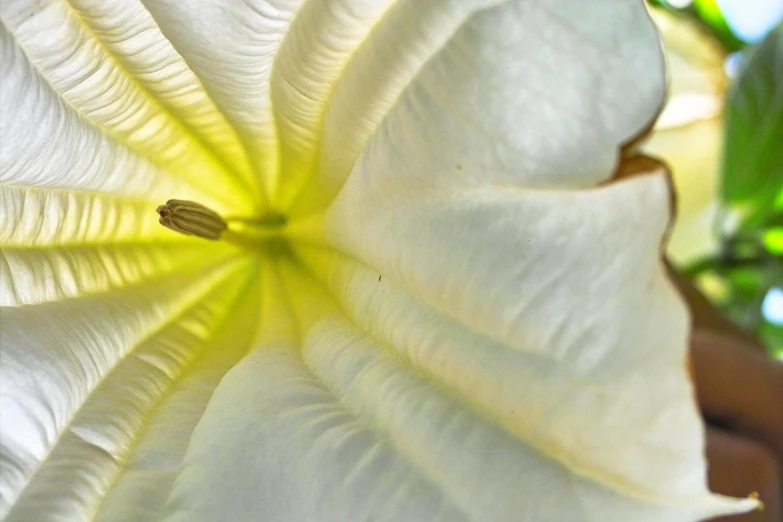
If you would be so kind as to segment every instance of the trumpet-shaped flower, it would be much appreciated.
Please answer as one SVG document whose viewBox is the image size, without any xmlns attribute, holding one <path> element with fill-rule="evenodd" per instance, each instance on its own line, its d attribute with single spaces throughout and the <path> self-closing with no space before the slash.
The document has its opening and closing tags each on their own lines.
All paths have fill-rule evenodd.
<svg viewBox="0 0 783 522">
<path fill-rule="evenodd" d="M 1 161 L 2 333 L 0 516 L 9 521 L 504 521 L 689 521 L 753 508 L 755 501 L 714 496 L 706 488 L 702 430 L 686 368 L 687 311 L 663 272 L 659 251 L 672 212 L 666 172 L 626 146 L 649 127 L 663 101 L 663 74 L 658 39 L 641 1 L 619 0 L 8 0 L 2 3 L 2 150 Z"/>
</svg>

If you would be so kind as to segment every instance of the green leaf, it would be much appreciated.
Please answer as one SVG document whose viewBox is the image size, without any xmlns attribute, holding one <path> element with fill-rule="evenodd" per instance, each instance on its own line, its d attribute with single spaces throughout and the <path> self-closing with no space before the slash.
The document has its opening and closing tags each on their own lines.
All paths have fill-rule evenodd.
<svg viewBox="0 0 783 522">
<path fill-rule="evenodd" d="M 724 18 L 718 5 L 716 0 L 697 0 L 692 4 L 697 13 L 706 21 L 714 25 L 726 24 Z"/>
<path fill-rule="evenodd" d="M 773 228 L 765 232 L 763 239 L 765 245 L 769 253 L 775 255 L 783 255 L 783 228 Z"/>
<path fill-rule="evenodd" d="M 773 203 L 783 187 L 783 103 L 783 25 L 779 25 L 756 47 L 749 52 L 744 67 L 729 93 L 726 114 L 726 146 L 723 165 L 721 196 L 725 202 L 739 209 L 743 217 L 743 228 L 758 226 L 773 210 Z"/>
<path fill-rule="evenodd" d="M 767 347 L 770 354 L 782 360 L 783 360 L 783 326 L 773 324 L 769 322 L 765 321 L 759 329 L 759 335 Z"/>
<path fill-rule="evenodd" d="M 718 4 L 717 0 L 694 0 L 691 7 L 696 16 L 700 19 L 705 26 L 723 45 L 727 51 L 736 51 L 742 49 L 745 43 L 735 35 L 726 20 Z"/>
</svg>

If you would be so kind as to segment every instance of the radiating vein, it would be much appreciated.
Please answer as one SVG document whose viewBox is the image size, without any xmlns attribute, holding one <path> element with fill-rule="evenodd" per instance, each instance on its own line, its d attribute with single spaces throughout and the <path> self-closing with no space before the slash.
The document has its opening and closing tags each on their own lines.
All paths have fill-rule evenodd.
<svg viewBox="0 0 783 522">
<path fill-rule="evenodd" d="M 4 446 L 11 447 L 17 443 L 16 437 L 25 437 L 27 420 L 44 405 L 32 404 L 44 399 L 70 402 L 67 415 L 56 420 L 58 434 L 64 434 L 74 427 L 73 421 L 92 395 L 104 385 L 110 385 L 106 378 L 148 340 L 154 340 L 157 333 L 174 324 L 191 308 L 199 305 L 204 296 L 220 290 L 221 282 L 229 280 L 247 266 L 248 260 L 240 260 L 231 264 L 221 264 L 202 271 L 200 278 L 195 280 L 185 275 L 169 276 L 167 280 L 151 282 L 142 288 L 133 288 L 108 295 L 106 299 L 82 298 L 81 302 L 69 304 L 66 316 L 61 317 L 54 313 L 54 308 L 64 311 L 58 303 L 49 303 L 15 309 L 3 309 L 4 339 L 4 366 L 20 365 L 20 359 L 32 357 L 36 351 L 44 350 L 51 361 L 41 365 L 38 371 L 48 375 L 35 383 L 3 383 L 3 401 L 6 405 L 6 424 L 14 424 L 14 429 L 3 437 Z M 34 463 L 30 462 L 24 476 L 18 477 L 12 490 L 3 492 L 13 497 L 3 499 L 9 504 L 27 485 L 36 483 L 37 470 L 45 469 L 51 451 L 58 446 L 61 435 L 51 434 L 46 436 Z M 112 332 L 117 348 L 101 346 L 88 348 L 92 335 L 86 335 L 96 327 L 89 323 L 97 321 L 105 328 L 110 328 L 112 324 L 101 320 L 101 314 L 115 314 L 114 318 L 123 325 L 123 329 Z M 85 350 L 76 361 L 70 359 L 73 352 L 60 353 L 62 349 L 51 343 L 54 338 L 61 338 L 65 342 L 74 334 L 79 335 Z M 54 328 L 67 318 L 68 325 L 62 325 L 63 331 L 53 338 L 46 332 L 36 331 L 32 325 L 41 313 L 46 313 L 50 327 Z M 167 288 L 171 289 L 175 280 L 188 281 L 176 296 L 166 295 L 156 303 L 153 296 Z M 202 338 L 210 330 L 192 319 L 185 323 L 185 329 Z M 50 373 L 63 364 L 85 365 L 79 372 L 73 367 L 66 376 Z M 45 395 L 36 391 L 40 386 L 50 390 Z M 26 510 L 20 507 L 18 513 L 24 514 Z M 23 498 L 16 506 L 25 505 Z M 62 383 L 63 376 L 68 380 L 68 384 Z M 84 360 L 90 354 L 90 363 Z M 138 374 L 144 380 L 145 372 Z M 67 388 L 78 384 L 76 389 Z M 84 335 L 77 332 L 85 329 Z"/>
</svg>

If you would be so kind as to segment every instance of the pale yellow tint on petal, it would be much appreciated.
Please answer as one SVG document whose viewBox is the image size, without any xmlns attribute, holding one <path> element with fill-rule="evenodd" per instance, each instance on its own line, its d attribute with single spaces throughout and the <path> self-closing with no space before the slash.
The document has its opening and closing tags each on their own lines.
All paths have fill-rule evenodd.
<svg viewBox="0 0 783 522">
<path fill-rule="evenodd" d="M 253 170 L 264 186 L 268 207 L 279 172 L 280 154 L 275 119 L 271 103 L 270 82 L 276 56 L 292 22 L 305 2 L 301 0 L 248 0 L 241 2 L 216 2 L 212 0 L 141 0 L 145 8 L 149 11 L 162 32 L 198 77 L 214 103 L 233 127 L 248 153 Z"/>
<path fill-rule="evenodd" d="M 757 503 L 713 496 L 706 489 L 699 420 L 683 363 L 688 317 L 661 269 L 660 245 L 671 211 L 663 172 L 608 185 L 622 145 L 645 129 L 661 104 L 663 91 L 658 40 L 641 2 L 553 0 L 336 1 L 305 0 L 143 0 L 125 8 L 125 0 L 10 0 L 2 5 L 3 100 L 0 186 L 2 227 L 3 325 L 0 515 L 15 521 L 69 520 L 203 522 L 219 520 L 570 521 L 620 520 L 685 522 L 750 509 Z M 181 237 L 157 224 L 156 206 L 171 198 L 196 201 L 228 218 L 259 217 L 279 203 L 296 212 L 281 237 L 257 237 L 243 249 Z"/>
<path fill-rule="evenodd" d="M 478 339 L 457 330 L 452 336 L 432 324 L 438 312 L 424 312 L 415 298 L 400 303 L 398 289 L 387 280 L 380 284 L 373 269 L 348 283 L 356 287 L 356 309 L 369 320 L 370 331 L 351 321 L 334 306 L 324 287 L 298 261 L 278 260 L 270 295 L 288 324 L 296 323 L 304 336 L 300 342 L 288 332 L 265 340 L 222 381 L 195 432 L 184 461 L 184 470 L 175 483 L 168 522 L 199 522 L 224 517 L 234 520 L 251 519 L 262 505 L 266 516 L 278 520 L 361 520 L 368 517 L 378 520 L 517 520 L 526 522 L 612 520 L 691 522 L 715 513 L 748 508 L 753 502 L 734 505 L 723 499 L 706 497 L 639 497 L 595 481 L 554 460 L 498 424 L 420 367 L 414 369 L 400 351 L 407 335 L 451 349 L 451 338 L 464 343 L 464 354 L 483 349 Z M 332 282 L 349 282 L 348 273 L 333 272 Z M 386 324 L 395 339 L 384 338 L 379 326 Z M 440 378 L 450 373 L 440 360 Z M 237 447 L 253 448 L 245 454 L 230 450 Z M 330 266 L 347 268 L 353 263 L 342 261 Z M 531 388 L 543 382 L 533 377 Z M 474 374 L 487 367 L 473 366 Z M 410 327 L 423 319 L 422 328 Z M 377 315 L 377 306 L 389 309 Z"/>
<path fill-rule="evenodd" d="M 728 81 L 724 69 L 725 52 L 721 49 L 720 44 L 705 32 L 683 17 L 676 17 L 661 10 L 652 10 L 653 17 L 662 34 L 669 75 L 669 98 L 662 114 L 644 147 L 644 151 L 661 158 L 670 166 L 677 195 L 677 215 L 666 252 L 676 264 L 685 265 L 714 253 L 718 246 L 716 222 L 718 207 L 718 188 L 720 155 L 723 147 L 723 122 L 722 113 L 725 91 Z"/>
<path fill-rule="evenodd" d="M 320 210 L 332 199 L 347 178 L 362 149 L 385 116 L 422 67 L 451 37 L 458 28 L 476 11 L 497 4 L 500 0 L 447 0 L 436 2 L 423 2 L 416 0 L 400 0 L 391 5 L 351 56 L 337 82 L 332 86 L 327 108 L 322 117 L 322 133 L 318 147 L 318 159 L 307 183 L 291 206 L 292 215 L 306 214 Z"/>
<path fill-rule="evenodd" d="M 248 284 L 257 283 L 257 264 L 251 259 L 192 266 L 173 275 L 163 275 L 118 291 L 73 299 L 65 303 L 48 303 L 4 310 L 4 373 L 21 366 L 36 367 L 39 377 L 34 382 L 8 372 L 3 384 L 4 419 L 15 427 L 2 438 L 8 456 L 14 455 L 12 476 L 3 483 L 3 498 L 14 505 L 6 520 L 45 520 L 65 515 L 71 519 L 92 520 L 115 480 L 119 478 L 155 411 L 170 391 L 181 386 L 187 370 L 203 356 L 217 363 L 213 353 L 223 354 L 223 372 L 243 353 L 253 335 L 259 294 L 246 291 Z M 176 457 L 166 452 L 160 461 L 149 455 L 137 465 L 176 469 Z M 216 385 L 221 375 L 204 367 L 212 386 Z M 168 424 L 170 433 L 186 428 Z M 51 426 L 44 434 L 38 434 L 38 426 Z M 198 403 L 182 403 L 183 407 L 198 408 Z M 28 438 L 43 435 L 34 446 Z M 187 441 L 186 432 L 178 436 L 181 442 Z M 26 446 L 31 453 L 16 452 Z M 63 476 L 73 477 L 68 482 L 58 479 Z"/>
<path fill-rule="evenodd" d="M 280 163 L 274 191 L 276 207 L 287 210 L 311 175 L 321 144 L 323 122 L 332 90 L 352 56 L 388 8 L 393 4 L 394 0 L 333 0 L 328 2 L 306 2 L 289 27 L 275 60 L 270 81 L 270 93 L 280 146 Z"/>
<path fill-rule="evenodd" d="M 134 76 L 135 71 L 126 69 L 124 60 L 113 55 L 118 49 L 103 42 L 103 38 L 126 38 L 123 34 L 113 35 L 95 27 L 66 1 L 49 1 L 37 7 L 18 1 L 3 6 L 3 47 L 18 46 L 13 61 L 29 61 L 27 76 L 19 78 L 16 71 L 23 71 L 22 67 L 14 67 L 14 79 L 20 83 L 19 88 L 27 88 L 29 92 L 18 95 L 28 97 L 35 95 L 35 88 L 53 91 L 52 99 L 33 101 L 35 111 L 49 110 L 49 105 L 66 105 L 60 111 L 77 111 L 81 125 L 88 125 L 129 149 L 123 154 L 141 156 L 137 161 L 148 161 L 211 199 L 230 201 L 242 212 L 249 212 L 255 206 L 247 174 L 237 173 L 208 142 L 204 141 L 196 131 L 179 120 L 169 107 L 172 103 L 159 100 L 156 92 Z M 13 140 L 3 147 L 20 147 L 10 129 L 24 128 L 24 121 L 31 116 L 21 112 L 17 115 L 4 115 L 7 136 Z M 3 102 L 3 111 L 14 110 L 13 105 L 19 103 L 9 95 Z M 124 49 L 128 51 L 140 42 L 126 41 Z M 79 151 L 88 158 L 94 153 L 88 149 Z M 14 43 L 10 43 L 6 31 L 12 35 Z M 34 85 L 46 81 L 47 86 Z M 150 31 L 158 31 L 152 25 Z"/>
</svg>

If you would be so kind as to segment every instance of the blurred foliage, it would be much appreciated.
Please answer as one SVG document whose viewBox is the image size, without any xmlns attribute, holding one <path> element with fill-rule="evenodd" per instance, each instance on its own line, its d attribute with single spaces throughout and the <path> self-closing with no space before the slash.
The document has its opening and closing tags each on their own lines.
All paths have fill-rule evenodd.
<svg viewBox="0 0 783 522">
<path fill-rule="evenodd" d="M 716 254 L 686 267 L 685 272 L 693 277 L 710 298 L 734 320 L 758 334 L 774 354 L 783 355 L 783 321 L 763 315 L 762 305 L 770 289 L 783 289 L 783 23 L 770 32 L 759 44 L 743 49 L 743 65 L 728 91 L 725 107 L 725 145 L 721 170 L 720 210 L 717 224 L 720 246 Z M 682 15 L 698 17 L 729 50 L 733 50 L 735 42 L 719 36 L 725 25 L 713 0 L 693 4 L 682 11 Z"/>
<path fill-rule="evenodd" d="M 754 230 L 764 226 L 771 220 L 781 221 L 780 209 L 775 204 L 783 195 L 783 90 L 783 25 L 774 30 L 757 46 L 748 50 L 743 69 L 729 90 L 725 111 L 726 123 L 726 137 L 722 175 L 721 199 L 727 204 L 745 208 L 740 225 L 743 229 Z"/>
</svg>

